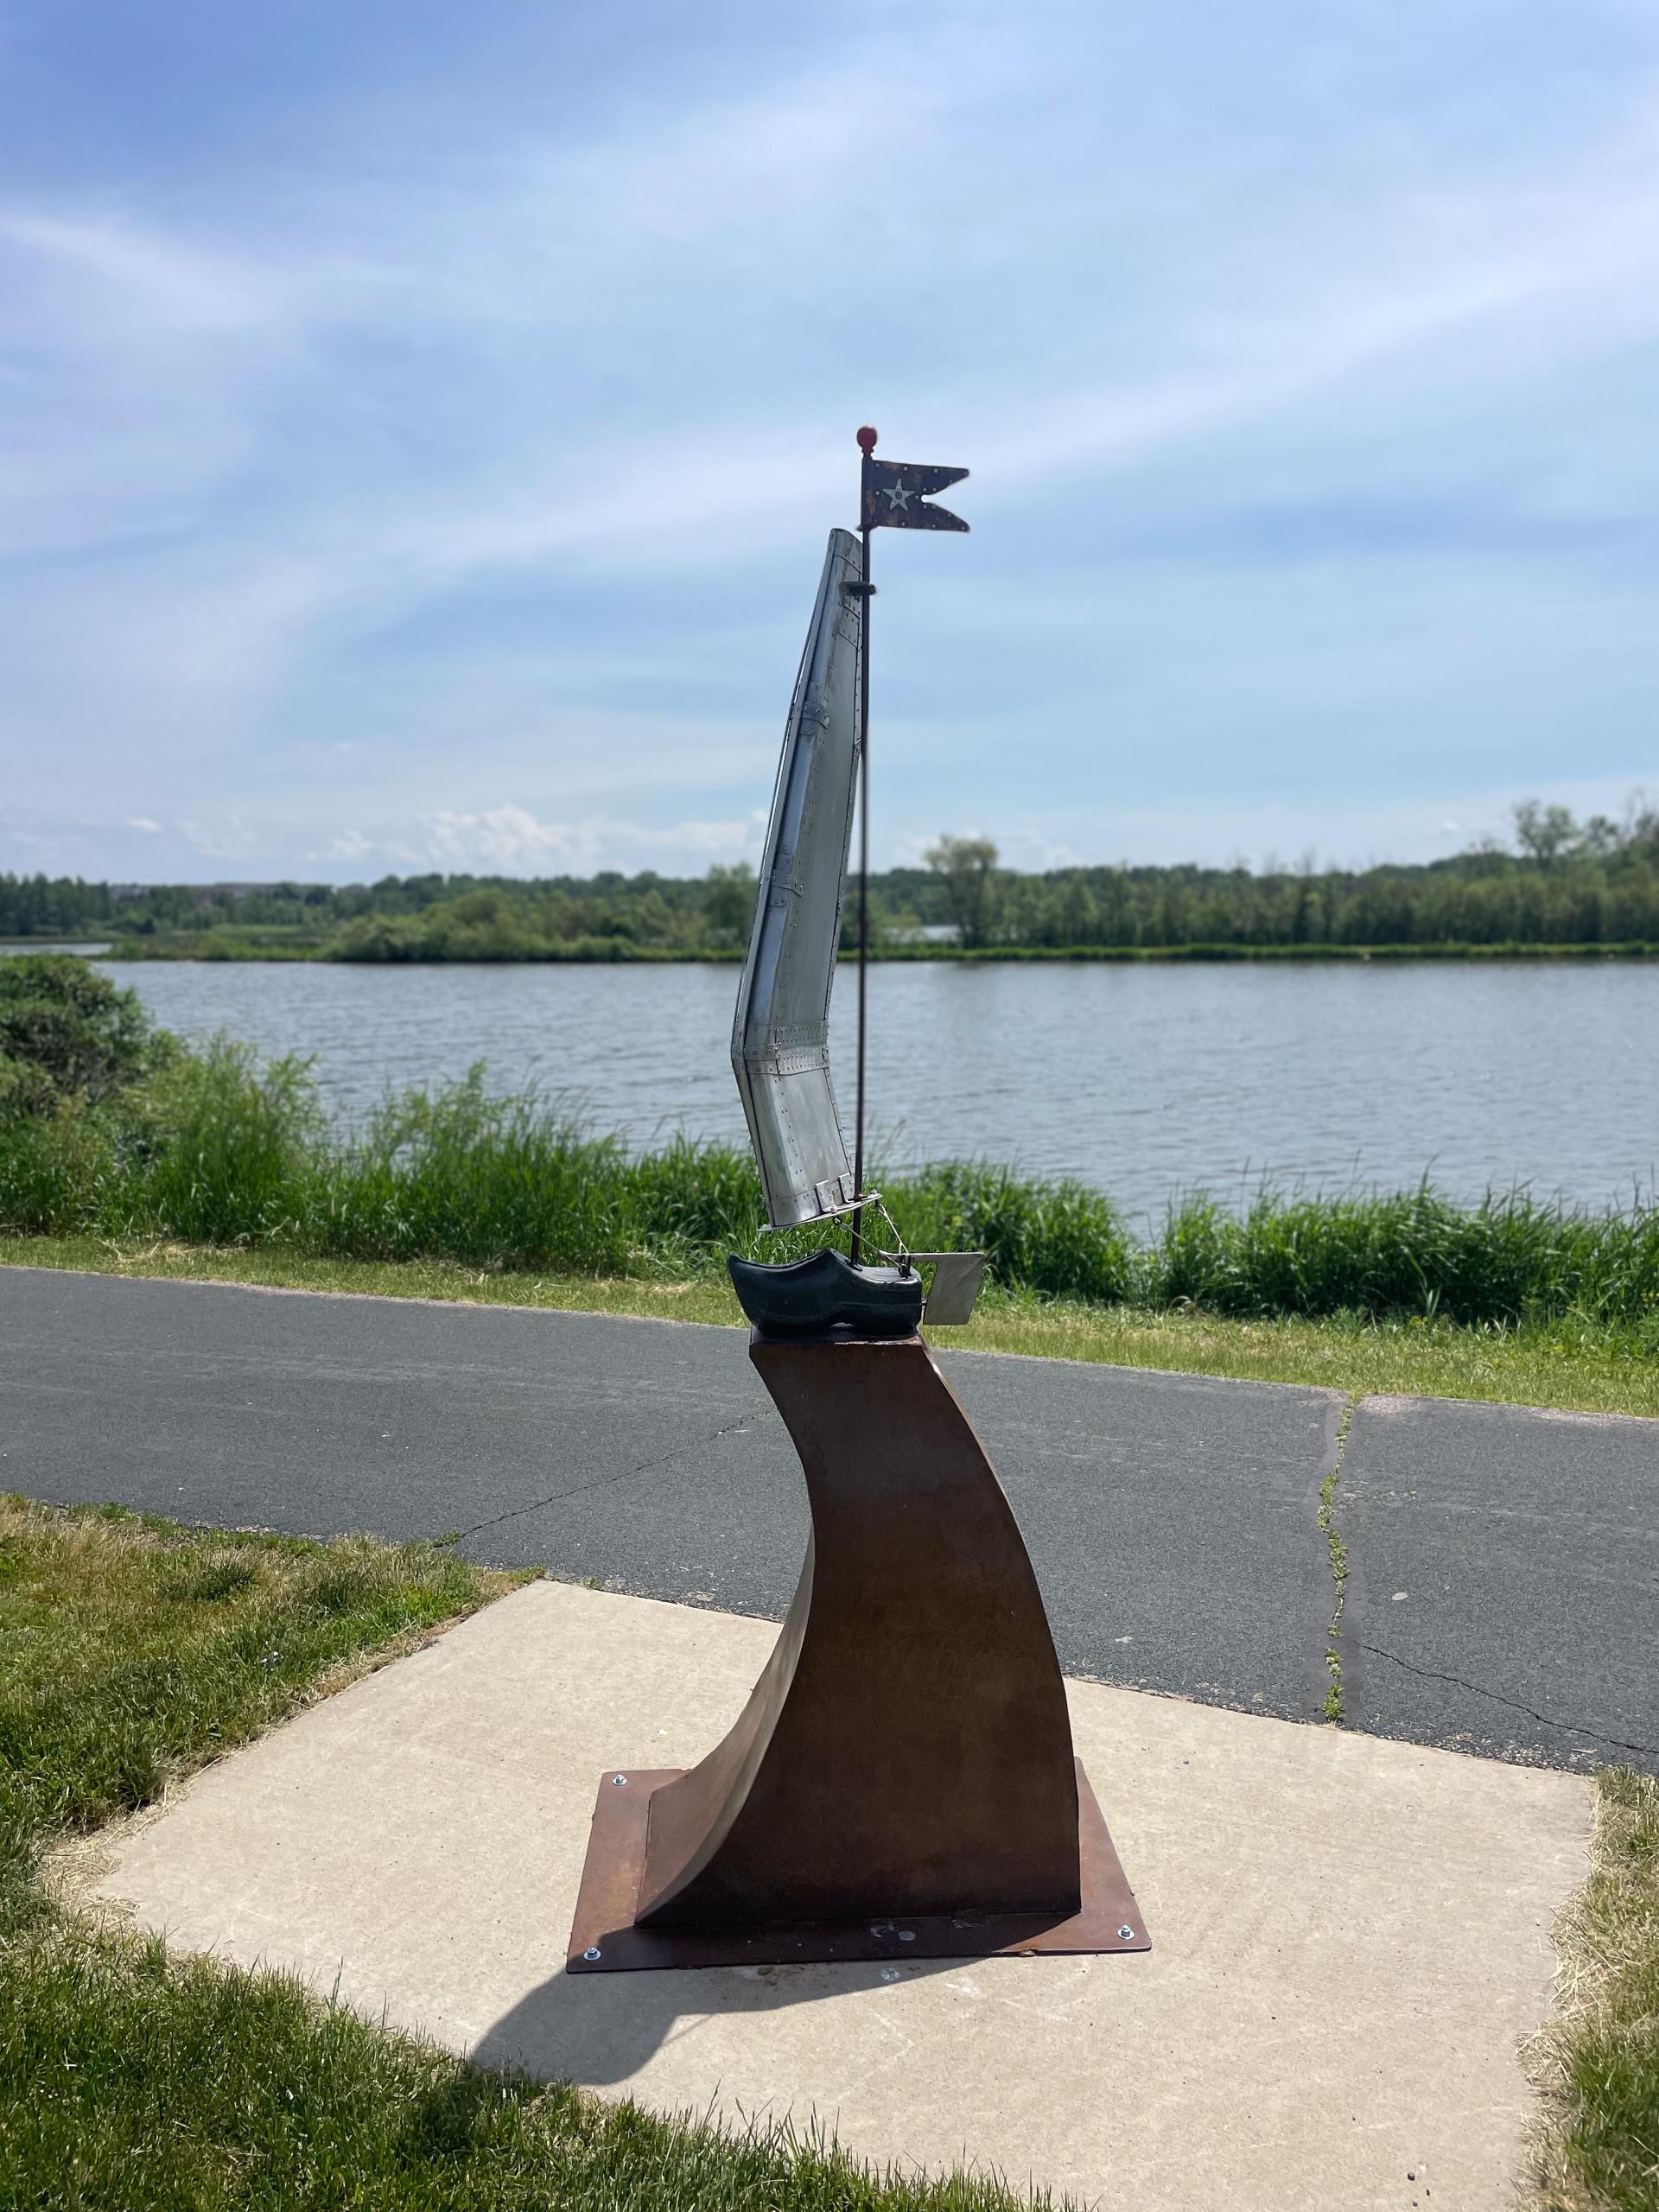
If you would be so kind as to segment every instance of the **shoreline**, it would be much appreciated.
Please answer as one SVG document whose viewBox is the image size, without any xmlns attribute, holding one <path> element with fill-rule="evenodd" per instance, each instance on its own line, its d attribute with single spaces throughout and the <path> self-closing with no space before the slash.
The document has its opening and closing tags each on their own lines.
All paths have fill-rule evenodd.
<svg viewBox="0 0 1659 2212">
<path fill-rule="evenodd" d="M 1344 945 L 1323 944 L 1059 947 L 894 946 L 871 950 L 871 964 L 1141 965 L 1147 964 L 1484 963 L 1643 963 L 1659 959 L 1659 944 L 1643 942 L 1546 944 L 1510 941 L 1492 944 Z M 609 954 L 584 950 L 482 957 L 473 960 L 444 958 L 347 959 L 319 946 L 214 940 L 212 932 L 198 940 L 158 944 L 142 939 L 123 945 L 103 939 L 53 939 L 54 950 L 77 949 L 80 941 L 102 948 L 81 956 L 119 964 L 192 961 L 211 963 L 306 963 L 372 968 L 483 966 L 741 965 L 744 955 L 738 949 L 669 950 L 639 946 Z M 9 957 L 34 949 L 30 939 L 0 939 L 0 949 Z M 843 951 L 839 960 L 849 964 L 855 956 Z"/>
</svg>

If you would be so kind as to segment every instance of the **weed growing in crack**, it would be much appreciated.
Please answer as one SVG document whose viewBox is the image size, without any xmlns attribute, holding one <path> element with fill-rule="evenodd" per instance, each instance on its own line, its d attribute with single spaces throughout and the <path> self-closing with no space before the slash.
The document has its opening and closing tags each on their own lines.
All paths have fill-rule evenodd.
<svg viewBox="0 0 1659 2212">
<path fill-rule="evenodd" d="M 1333 1609 L 1327 1631 L 1325 1664 L 1331 1678 L 1323 1705 L 1325 1719 L 1332 1725 L 1343 1725 L 1345 1716 L 1341 1640 L 1349 1569 L 1348 1548 L 1336 1524 L 1334 1506 L 1353 1416 L 1363 1393 L 1351 1394 L 1338 1423 L 1333 1465 L 1321 1482 L 1317 1520 L 1325 1540 L 1334 1588 Z"/>
</svg>

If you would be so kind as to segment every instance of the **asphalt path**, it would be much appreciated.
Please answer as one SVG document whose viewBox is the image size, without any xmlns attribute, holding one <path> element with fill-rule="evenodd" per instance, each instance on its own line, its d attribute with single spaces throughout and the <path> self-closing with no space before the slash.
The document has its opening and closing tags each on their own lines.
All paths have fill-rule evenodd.
<svg viewBox="0 0 1659 2212">
<path fill-rule="evenodd" d="M 0 1267 L 0 1487 L 60 1502 L 111 1499 L 212 1524 L 456 1538 L 469 1554 L 664 1599 L 779 1617 L 793 1591 L 808 1529 L 799 1465 L 737 1331 L 608 1317 L 144 1281 Z M 1624 1758 L 1659 1771 L 1659 1423 L 1402 1399 L 1366 1399 L 1352 1415 L 1333 1503 L 1351 1565 L 1339 1639 L 1349 1724 L 1432 1745 L 1572 1767 Z M 942 1360 L 998 1468 L 1031 1549 L 1065 1668 L 1073 1674 L 1308 1720 L 1321 1713 L 1335 1588 L 1318 1511 L 1321 1484 L 1336 1465 L 1343 1397 L 1325 1390 L 944 1351 Z"/>
<path fill-rule="evenodd" d="M 1342 1465 L 1338 1518 L 1352 1560 L 1344 1609 L 1344 1684 L 1365 1726 L 1389 1735 L 1482 1751 L 1496 1748 L 1577 1767 L 1623 1760 L 1659 1773 L 1659 1421 L 1374 1395 L 1357 1407 Z"/>
</svg>

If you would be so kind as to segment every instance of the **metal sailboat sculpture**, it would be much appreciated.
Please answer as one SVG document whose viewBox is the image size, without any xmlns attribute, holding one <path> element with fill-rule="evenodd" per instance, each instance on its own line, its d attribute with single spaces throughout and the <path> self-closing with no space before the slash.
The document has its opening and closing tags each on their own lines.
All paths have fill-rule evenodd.
<svg viewBox="0 0 1659 2212">
<path fill-rule="evenodd" d="M 736 1007 L 731 1054 L 773 1230 L 832 1222 L 879 1203 L 879 1194 L 859 1190 L 840 1122 L 829 1057 L 829 1014 L 840 939 L 852 830 L 865 742 L 859 677 L 868 612 L 863 547 L 850 531 L 832 531 L 788 719 L 760 873 L 755 916 Z M 829 1246 L 802 1261 L 772 1267 L 732 1256 L 728 1266 L 743 1309 L 764 1334 L 799 1336 L 842 1325 L 865 1335 L 907 1335 L 918 1326 L 925 1303 L 931 1320 L 948 1324 L 969 1319 L 983 1264 L 982 1254 L 908 1254 L 896 1235 L 882 1267 L 857 1266 Z"/>
<path fill-rule="evenodd" d="M 917 1322 L 966 1319 L 983 1255 L 892 1251 L 866 1268 L 860 1225 L 880 1200 L 861 1186 L 863 1020 L 853 1161 L 849 1164 L 830 1069 L 827 1030 L 855 801 L 860 794 L 860 986 L 868 950 L 868 531 L 889 523 L 874 500 L 909 499 L 899 528 L 965 528 L 925 502 L 964 472 L 873 463 L 865 429 L 861 543 L 834 531 L 785 737 L 734 1036 L 734 1058 L 774 1228 L 854 1223 L 851 1256 L 830 1249 L 778 1268 L 730 1259 L 739 1297 L 756 1325 L 748 1356 L 798 1453 L 812 1524 L 794 1598 L 765 1670 L 726 1736 L 690 1769 L 609 1769 L 601 1778 L 566 1955 L 569 1973 L 1146 1949 L 1150 1939 L 1071 1740 L 1065 1684 L 1028 1554 L 993 1468 Z"/>
</svg>

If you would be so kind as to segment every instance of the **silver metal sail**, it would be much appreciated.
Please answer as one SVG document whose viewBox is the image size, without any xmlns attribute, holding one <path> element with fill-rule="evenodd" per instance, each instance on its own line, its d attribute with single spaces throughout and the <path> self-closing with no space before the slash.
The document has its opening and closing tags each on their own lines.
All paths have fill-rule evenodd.
<svg viewBox="0 0 1659 2212">
<path fill-rule="evenodd" d="M 857 659 L 863 610 L 861 556 L 856 536 L 833 530 L 787 723 L 760 871 L 754 923 L 737 1004 L 731 1053 L 773 1229 L 846 1213 L 855 1204 L 854 1177 L 837 1113 L 828 1057 L 828 1027 L 861 741 L 857 724 Z"/>
</svg>

